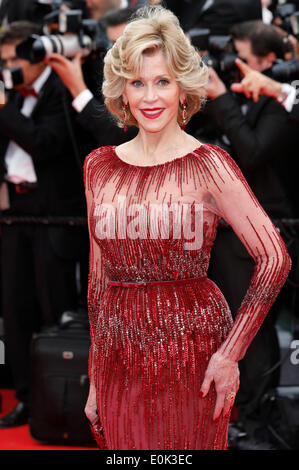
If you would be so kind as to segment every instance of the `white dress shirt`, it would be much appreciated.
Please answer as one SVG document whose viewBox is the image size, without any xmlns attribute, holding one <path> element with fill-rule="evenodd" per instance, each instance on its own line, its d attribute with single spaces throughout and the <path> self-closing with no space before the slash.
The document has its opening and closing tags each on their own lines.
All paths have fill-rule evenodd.
<svg viewBox="0 0 299 470">
<path fill-rule="evenodd" d="M 284 82 L 281 86 L 281 99 L 279 96 L 277 99 L 278 103 L 279 102 L 283 105 L 287 112 L 291 112 L 294 104 L 296 103 L 297 93 L 296 88 L 290 84 Z"/>
<path fill-rule="evenodd" d="M 88 103 L 93 97 L 93 96 L 92 92 L 88 89 L 86 89 L 81 92 L 77 96 L 72 102 L 72 105 L 77 112 L 80 113 Z"/>
<path fill-rule="evenodd" d="M 15 184 L 19 184 L 23 182 L 28 182 L 33 183 L 37 182 L 37 178 L 33 162 L 31 156 L 15 142 L 11 140 L 8 146 L 5 157 L 5 161 L 7 173 L 5 177 L 7 181 L 9 181 Z M 30 117 L 35 106 L 38 98 L 30 95 L 24 99 L 23 105 L 20 111 L 25 117 Z M 38 94 L 39 92 L 51 73 L 51 67 L 47 66 L 40 76 L 36 80 L 32 85 L 32 86 Z"/>
</svg>

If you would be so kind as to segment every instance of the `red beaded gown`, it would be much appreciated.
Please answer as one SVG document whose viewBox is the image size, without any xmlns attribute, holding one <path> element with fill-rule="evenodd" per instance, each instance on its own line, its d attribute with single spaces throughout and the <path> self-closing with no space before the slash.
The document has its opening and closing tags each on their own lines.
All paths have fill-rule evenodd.
<svg viewBox="0 0 299 470">
<path fill-rule="evenodd" d="M 283 241 L 275 227 L 258 202 L 233 159 L 218 146 L 204 144 L 188 154 L 162 163 L 146 166 L 129 164 L 118 156 L 114 146 L 102 147 L 93 151 L 85 160 L 84 172 L 90 239 L 90 259 L 88 289 L 88 303 L 91 337 L 89 365 L 90 380 L 96 384 L 98 412 L 104 435 L 104 441 L 97 427 L 93 430 L 100 448 L 119 450 L 179 450 L 192 449 L 221 450 L 227 448 L 228 417 L 213 421 L 216 393 L 213 384 L 205 398 L 200 398 L 199 393 L 209 359 L 221 346 L 222 353 L 236 360 L 241 359 L 286 280 L 291 266 L 290 258 Z M 230 225 L 256 262 L 251 282 L 234 322 L 225 298 L 216 284 L 206 276 L 210 255 L 218 224 L 221 217 Z M 109 285 L 108 280 L 136 281 L 131 286 Z M 169 281 L 191 279 L 183 284 L 173 282 L 142 285 L 142 281 Z"/>
</svg>

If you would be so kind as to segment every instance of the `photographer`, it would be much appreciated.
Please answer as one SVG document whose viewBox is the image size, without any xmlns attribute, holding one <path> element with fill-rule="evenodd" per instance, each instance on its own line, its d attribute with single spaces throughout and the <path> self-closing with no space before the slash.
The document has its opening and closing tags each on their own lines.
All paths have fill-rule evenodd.
<svg viewBox="0 0 299 470">
<path fill-rule="evenodd" d="M 61 54 L 53 54 L 44 62 L 52 67 L 59 76 L 73 97 L 73 106 L 77 113 L 76 120 L 78 124 L 92 135 L 97 146 L 110 145 L 124 142 L 136 135 L 137 131 L 135 127 L 131 127 L 125 132 L 117 126 L 104 106 L 101 95 L 95 94 L 86 82 L 86 73 L 84 69 L 84 60 L 79 52 L 72 61 Z M 109 41 L 115 41 L 122 32 L 129 19 L 135 11 L 135 8 L 129 8 L 114 10 L 108 13 L 101 19 L 105 27 Z M 100 79 L 98 82 L 98 90 L 102 89 Z"/>
<path fill-rule="evenodd" d="M 209 102 L 206 108 L 207 115 L 211 117 L 220 132 L 230 144 L 231 152 L 262 206 L 273 219 L 295 217 L 299 207 L 297 201 L 294 197 L 293 184 L 289 174 L 297 174 L 297 160 L 298 133 L 296 127 L 290 120 L 287 111 L 271 97 L 263 96 L 257 103 L 248 99 L 238 100 L 227 88 L 215 71 L 211 68 L 208 89 Z M 240 364 L 240 390 L 237 396 L 237 403 L 240 409 L 239 420 L 246 422 L 250 419 L 256 419 L 258 424 L 260 411 L 259 404 L 261 398 L 266 391 L 278 385 L 280 371 L 276 368 L 272 375 L 266 372 L 279 361 L 280 355 L 279 346 L 275 327 L 276 313 L 272 308 L 272 313 L 262 327 L 248 351 L 248 356 Z M 234 316 L 246 290 L 253 268 L 249 255 L 230 229 L 218 232 L 210 265 L 210 277 L 222 288 Z M 270 75 L 271 67 L 279 57 L 283 58 L 284 50 L 282 39 L 273 26 L 264 24 L 260 20 L 238 24 L 232 28 L 232 35 L 237 53 L 253 69 Z M 230 277 L 225 274 L 228 264 L 235 274 Z M 283 232 L 282 236 L 287 239 L 289 235 Z M 280 300 L 285 301 L 282 293 Z"/>
<path fill-rule="evenodd" d="M 2 214 L 6 216 L 34 216 L 39 217 L 81 215 L 85 214 L 84 190 L 81 171 L 75 159 L 70 143 L 65 107 L 69 105 L 65 88 L 55 73 L 43 63 L 33 64 L 17 56 L 16 51 L 18 44 L 31 35 L 39 32 L 36 25 L 28 22 L 14 22 L 0 35 L 0 54 L 4 72 L 10 72 L 12 80 L 18 77 L 11 90 L 1 97 L 3 105 L 0 110 L 0 150 L 2 194 Z M 81 232 L 71 231 L 68 227 L 37 224 L 3 224 L 1 238 L 1 280 L 2 306 L 8 358 L 11 367 L 18 404 L 9 414 L 0 419 L 0 429 L 26 423 L 28 419 L 30 351 L 30 343 L 33 332 L 57 322 L 64 311 L 77 308 L 76 257 L 79 250 Z"/>
<path fill-rule="evenodd" d="M 297 200 L 293 200 L 293 195 L 290 191 L 288 163 L 291 167 L 296 159 L 292 157 L 293 151 L 290 143 L 297 144 L 296 127 L 290 123 L 288 114 L 275 100 L 265 96 L 257 103 L 250 100 L 240 102 L 232 95 L 216 72 L 211 67 L 210 72 L 210 82 L 207 90 L 210 101 L 207 111 L 223 134 L 227 137 L 236 155 L 242 171 L 251 174 L 252 185 L 256 181 L 256 193 L 259 198 L 272 213 L 274 217 L 287 217 L 291 214 L 295 215 L 298 208 Z M 261 72 L 271 78 L 271 68 L 275 65 L 277 58 L 284 58 L 284 47 L 282 39 L 273 26 L 257 22 L 245 22 L 232 28 L 232 34 L 235 47 L 239 57 L 247 62 L 247 65 L 256 71 Z M 281 186 L 280 197 L 276 196 L 273 201 L 273 194 L 262 185 L 258 184 L 259 178 L 253 175 L 264 165 L 270 165 L 276 171 L 271 171 L 272 175 L 279 175 L 280 184 L 272 182 L 271 188 Z M 286 158 L 286 143 L 290 145 L 290 152 Z"/>
<path fill-rule="evenodd" d="M 24 55 L 42 62 L 46 56 L 44 64 L 50 66 L 60 78 L 68 91 L 71 101 L 72 109 L 70 113 L 71 139 L 76 159 L 81 161 L 82 167 L 85 156 L 96 147 L 118 143 L 122 143 L 135 136 L 137 132 L 136 127 L 129 127 L 127 133 L 117 126 L 103 104 L 101 92 L 103 58 L 108 42 L 104 29 L 97 20 L 84 19 L 84 10 L 74 12 L 68 10 L 61 11 L 53 9 L 53 16 L 59 12 L 58 23 L 51 23 L 50 27 L 54 27 L 53 35 L 51 35 L 51 41 L 47 41 L 49 35 L 40 37 L 34 41 L 22 46 Z M 81 248 L 81 255 L 79 259 L 81 287 L 81 297 L 80 304 L 86 309 L 88 277 L 88 231 L 86 230 L 84 244 Z M 132 15 L 133 8 L 112 11 L 109 20 L 109 33 L 118 34 L 124 27 L 128 17 Z M 62 53 L 50 54 L 49 46 L 54 40 L 57 36 L 60 47 L 62 43 Z M 63 19 L 62 23 L 68 25 L 68 17 L 72 19 L 72 31 L 61 34 L 59 28 L 61 16 Z M 80 40 L 83 36 L 90 40 L 88 49 L 81 48 Z M 68 58 L 68 48 L 70 44 L 72 59 Z"/>
</svg>

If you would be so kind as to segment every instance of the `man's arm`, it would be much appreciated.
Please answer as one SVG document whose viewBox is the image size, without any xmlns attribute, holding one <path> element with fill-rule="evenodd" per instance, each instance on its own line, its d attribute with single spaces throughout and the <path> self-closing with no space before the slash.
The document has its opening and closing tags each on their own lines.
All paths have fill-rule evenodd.
<svg viewBox="0 0 299 470">
<path fill-rule="evenodd" d="M 265 95 L 273 98 L 285 108 L 291 118 L 295 120 L 299 120 L 299 105 L 297 101 L 297 89 L 290 84 L 286 83 L 281 83 L 257 71 L 252 70 L 249 66 L 239 59 L 236 59 L 236 63 L 244 77 L 243 78 L 240 83 L 234 83 L 230 86 L 232 91 L 238 93 L 243 93 L 247 98 L 251 98 L 256 102 L 258 101 L 260 96 Z"/>
<path fill-rule="evenodd" d="M 76 119 L 77 123 L 88 131 L 95 139 L 99 146 L 112 145 L 123 143 L 136 136 L 137 132 L 137 128 L 133 127 L 129 127 L 127 132 L 124 132 L 123 129 L 119 128 L 106 108 L 92 93 L 87 87 L 84 78 L 81 65 L 82 59 L 82 55 L 78 53 L 72 61 L 59 54 L 52 54 L 46 63 L 51 66 L 59 76 L 66 87 L 67 87 L 73 98 L 72 104 L 75 109 L 77 114 Z"/>
</svg>

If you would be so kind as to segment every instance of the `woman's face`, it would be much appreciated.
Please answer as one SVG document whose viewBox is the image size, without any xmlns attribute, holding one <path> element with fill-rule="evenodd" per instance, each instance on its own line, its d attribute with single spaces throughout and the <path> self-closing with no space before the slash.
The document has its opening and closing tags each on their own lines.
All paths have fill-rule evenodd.
<svg viewBox="0 0 299 470">
<path fill-rule="evenodd" d="M 131 112 L 138 123 L 139 127 L 148 132 L 157 132 L 162 131 L 166 127 L 177 123 L 177 119 L 179 103 L 184 101 L 185 95 L 179 87 L 175 79 L 168 69 L 163 53 L 160 50 L 150 55 L 144 55 L 140 75 L 128 80 L 127 80 L 123 97 L 123 101 L 129 105 Z"/>
</svg>

